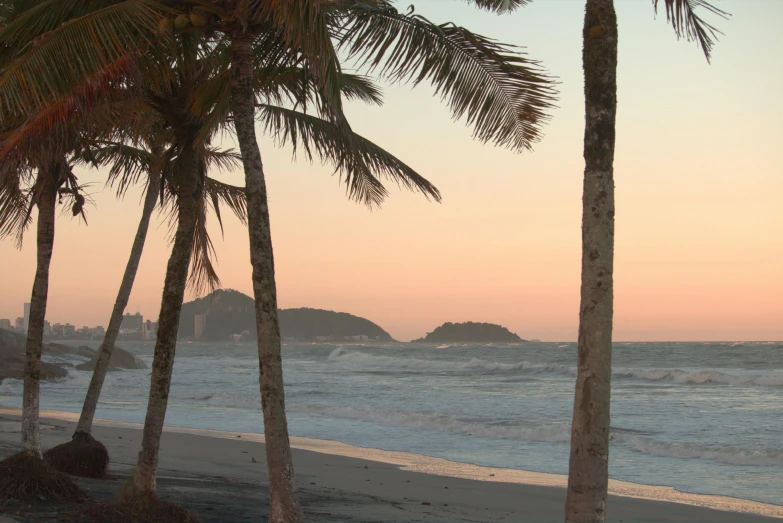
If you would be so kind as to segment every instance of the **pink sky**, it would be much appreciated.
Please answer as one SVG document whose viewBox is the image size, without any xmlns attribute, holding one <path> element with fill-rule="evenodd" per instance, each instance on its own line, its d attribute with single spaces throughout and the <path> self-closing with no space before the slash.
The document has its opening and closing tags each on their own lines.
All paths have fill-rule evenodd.
<svg viewBox="0 0 783 523">
<path fill-rule="evenodd" d="M 510 16 L 496 17 L 451 0 L 417 3 L 417 11 L 438 22 L 450 20 L 506 42 L 522 45 L 560 79 L 561 101 L 535 153 L 520 155 L 472 142 L 469 128 L 451 121 L 448 110 L 427 87 L 388 86 L 383 108 L 351 104 L 348 112 L 355 129 L 407 162 L 439 187 L 445 198 L 440 205 L 390 187 L 393 193 L 382 209 L 373 212 L 346 200 L 343 189 L 328 167 L 291 162 L 290 150 L 277 150 L 265 136 L 261 145 L 268 177 L 280 307 L 314 307 L 350 312 L 375 321 L 399 340 L 415 339 L 445 321 L 485 321 L 503 324 L 524 338 L 575 340 L 578 320 L 583 111 L 581 69 L 581 1 L 538 2 Z M 718 25 L 725 32 L 709 66 L 694 45 L 676 39 L 660 14 L 655 20 L 648 2 L 617 1 L 620 30 L 618 139 L 615 166 L 617 191 L 615 285 L 615 340 L 783 340 L 783 99 L 783 74 L 777 50 L 783 49 L 783 2 L 772 0 L 725 0 L 718 4 L 734 16 Z M 119 202 L 102 186 L 103 172 L 82 171 L 80 181 L 91 182 L 95 207 L 88 210 L 89 227 L 63 215 L 58 221 L 47 317 L 51 322 L 106 326 L 139 217 L 139 191 Z M 34 228 L 19 251 L 10 240 L 0 242 L 0 318 L 15 319 L 29 299 L 35 269 Z M 156 319 L 168 250 L 167 227 L 159 216 L 152 226 L 129 309 Z M 214 230 L 223 286 L 251 294 L 247 233 L 236 220 L 227 219 L 224 239 Z M 241 172 L 214 174 L 222 180 L 241 185 Z"/>
</svg>

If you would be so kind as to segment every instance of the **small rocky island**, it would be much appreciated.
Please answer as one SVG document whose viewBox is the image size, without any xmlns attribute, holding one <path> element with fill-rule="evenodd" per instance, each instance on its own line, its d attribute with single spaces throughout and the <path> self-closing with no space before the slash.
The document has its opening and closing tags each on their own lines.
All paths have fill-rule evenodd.
<svg viewBox="0 0 783 523">
<path fill-rule="evenodd" d="M 522 339 L 516 334 L 511 332 L 506 328 L 497 324 L 472 322 L 458 323 L 446 322 L 424 337 L 411 342 L 414 343 L 431 343 L 454 342 L 478 342 L 487 343 L 491 342 L 506 343 L 514 343 L 527 341 Z"/>
</svg>

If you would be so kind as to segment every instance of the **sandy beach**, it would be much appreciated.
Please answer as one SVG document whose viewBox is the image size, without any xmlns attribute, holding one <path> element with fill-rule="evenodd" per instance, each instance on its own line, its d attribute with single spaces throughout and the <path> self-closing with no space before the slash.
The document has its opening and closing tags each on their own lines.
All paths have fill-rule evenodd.
<svg viewBox="0 0 783 523">
<path fill-rule="evenodd" d="M 292 437 L 296 470 L 308 521 L 348 521 L 475 521 L 530 522 L 561 521 L 565 494 L 564 478 L 560 476 L 464 465 L 413 454 L 359 448 L 341 443 Z M 163 497 L 180 501 L 186 507 L 198 513 L 204 522 L 260 521 L 266 516 L 267 496 L 263 436 L 241 433 L 191 430 L 168 427 L 163 436 L 159 470 L 158 491 Z M 719 497 L 687 495 L 668 489 L 613 482 L 608 509 L 608 520 L 620 522 L 742 522 L 778 521 L 783 515 L 783 507 Z M 130 472 L 140 444 L 141 429 L 138 425 L 99 420 L 94 435 L 108 447 L 111 457 L 112 481 L 79 480 L 94 499 L 108 499 Z M 45 449 L 67 441 L 73 432 L 75 414 L 44 410 L 41 421 L 42 443 Z M 19 418 L 17 409 L 3 407 L 0 411 L 0 454 L 4 457 L 16 451 L 19 439 Z M 0 512 L 19 521 L 74 521 L 66 516 L 56 516 L 51 509 L 41 514 L 21 507 L 3 507 Z M 657 496 L 682 502 L 640 499 Z M 734 512 L 707 507 L 733 508 Z"/>
</svg>

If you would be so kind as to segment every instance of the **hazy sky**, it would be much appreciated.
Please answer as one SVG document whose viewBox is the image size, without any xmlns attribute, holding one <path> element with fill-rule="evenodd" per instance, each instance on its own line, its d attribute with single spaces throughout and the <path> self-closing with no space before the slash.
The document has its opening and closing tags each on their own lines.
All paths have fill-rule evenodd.
<svg viewBox="0 0 783 523">
<path fill-rule="evenodd" d="M 437 22 L 451 21 L 504 42 L 521 45 L 560 79 L 561 98 L 545 136 L 534 152 L 520 155 L 471 141 L 471 129 L 455 121 L 429 86 L 388 86 L 383 108 L 352 104 L 347 111 L 355 130 L 394 153 L 436 184 L 444 195 L 441 205 L 395 188 L 382 209 L 372 212 L 350 201 L 329 167 L 291 162 L 291 150 L 275 148 L 267 136 L 261 142 L 269 188 L 280 307 L 321 307 L 366 316 L 403 341 L 418 337 L 445 321 L 485 321 L 503 324 L 526 339 L 575 340 L 578 320 L 583 111 L 581 60 L 582 0 L 542 0 L 503 18 L 477 10 L 457 0 L 419 0 L 415 11 Z M 715 21 L 724 32 L 709 66 L 695 44 L 677 40 L 661 12 L 655 19 L 649 0 L 617 0 L 620 38 L 616 172 L 615 340 L 783 340 L 783 96 L 783 71 L 779 57 L 783 44 L 783 0 L 716 0 L 733 18 Z M 47 319 L 79 325 L 106 325 L 138 222 L 140 191 L 119 202 L 102 186 L 103 172 L 82 170 L 79 181 L 91 182 L 95 207 L 88 210 L 89 227 L 66 216 L 58 218 Z M 15 319 L 29 299 L 35 268 L 35 236 L 31 228 L 20 251 L 8 240 L 0 244 L 0 318 Z M 159 215 L 151 228 L 129 309 L 156 320 L 168 254 L 168 228 Z M 227 219 L 224 240 L 214 229 L 223 286 L 251 294 L 247 233 L 235 219 Z M 241 171 L 215 176 L 242 185 Z M 402 11 L 412 2 L 397 3 Z"/>
</svg>

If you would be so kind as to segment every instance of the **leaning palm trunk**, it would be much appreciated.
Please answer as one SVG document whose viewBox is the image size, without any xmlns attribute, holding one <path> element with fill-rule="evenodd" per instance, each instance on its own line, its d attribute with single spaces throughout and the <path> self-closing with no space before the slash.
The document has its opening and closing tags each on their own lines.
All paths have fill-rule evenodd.
<svg viewBox="0 0 783 523">
<path fill-rule="evenodd" d="M 566 521 L 570 523 L 603 522 L 606 514 L 610 418 L 610 394 L 613 306 L 614 191 L 613 166 L 615 139 L 617 42 L 617 26 L 613 0 L 587 0 L 583 39 L 583 66 L 584 70 L 586 122 L 584 141 L 585 168 L 583 201 L 581 298 L 578 343 L 578 371 L 575 390 L 566 510 Z"/>
<path fill-rule="evenodd" d="M 87 393 L 79 421 L 74 434 L 75 439 L 80 433 L 90 435 L 98 401 L 121 324 L 124 311 L 127 305 L 142 254 L 150 220 L 155 207 L 158 195 L 158 182 L 150 177 L 144 202 L 142 215 L 133 244 L 130 255 L 116 300 L 105 336 L 99 351 L 93 374 Z"/>
<path fill-rule="evenodd" d="M 57 196 L 57 179 L 59 168 L 55 163 L 48 169 L 41 169 L 38 182 L 42 184 L 38 197 L 37 240 L 37 266 L 30 304 L 30 310 L 26 344 L 26 363 L 23 388 L 22 433 L 22 451 L 41 459 L 41 450 L 39 434 L 39 403 L 41 360 L 44 325 L 47 303 L 50 264 L 53 248 L 55 229 L 55 211 Z"/>
<path fill-rule="evenodd" d="M 180 315 L 185 292 L 196 224 L 197 208 L 201 188 L 198 159 L 194 151 L 190 149 L 181 153 L 181 180 L 177 193 L 178 224 L 171 253 L 167 267 L 159 319 L 159 324 L 152 367 L 150 391 L 142 439 L 142 445 L 133 479 L 132 493 L 141 494 L 154 493 L 160 441 L 162 433 L 173 367 Z"/>
<path fill-rule="evenodd" d="M 231 107 L 244 167 L 247 203 L 252 279 L 255 301 L 261 393 L 270 494 L 270 522 L 296 523 L 305 520 L 298 497 L 290 446 L 285 408 L 280 338 L 269 212 L 263 167 L 255 133 L 254 106 L 255 100 L 252 88 L 253 61 L 251 51 L 252 38 L 242 35 L 234 38 L 232 45 L 232 78 Z"/>
</svg>

